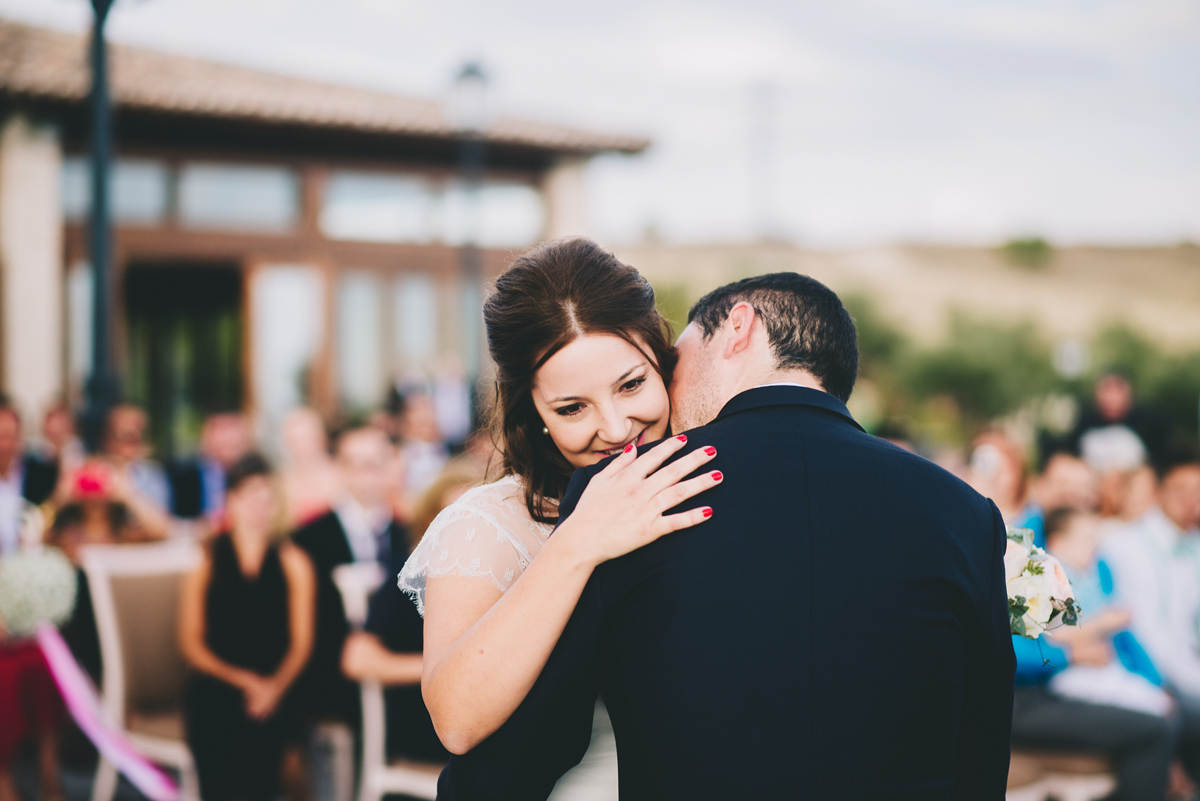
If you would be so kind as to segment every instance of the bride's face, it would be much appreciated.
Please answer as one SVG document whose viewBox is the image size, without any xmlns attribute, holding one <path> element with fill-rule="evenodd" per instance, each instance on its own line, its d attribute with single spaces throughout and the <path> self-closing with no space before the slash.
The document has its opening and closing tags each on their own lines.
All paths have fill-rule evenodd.
<svg viewBox="0 0 1200 801">
<path fill-rule="evenodd" d="M 664 437 L 669 423 L 670 404 L 663 380 L 648 357 L 619 336 L 592 334 L 578 338 L 555 353 L 536 373 L 532 393 L 535 406 L 556 446 L 574 467 L 587 466 L 619 452 L 629 443 L 644 444 Z"/>
</svg>

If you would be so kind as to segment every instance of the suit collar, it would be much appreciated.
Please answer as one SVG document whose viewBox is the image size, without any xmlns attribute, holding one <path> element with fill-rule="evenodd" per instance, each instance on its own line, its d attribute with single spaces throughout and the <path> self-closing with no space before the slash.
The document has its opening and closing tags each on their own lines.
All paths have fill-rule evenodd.
<svg viewBox="0 0 1200 801">
<path fill-rule="evenodd" d="M 817 407 L 840 416 L 860 430 L 863 430 L 844 404 L 826 392 L 805 387 L 772 385 L 757 387 L 740 393 L 726 403 L 714 421 L 745 411 L 770 406 L 784 405 Z"/>
</svg>

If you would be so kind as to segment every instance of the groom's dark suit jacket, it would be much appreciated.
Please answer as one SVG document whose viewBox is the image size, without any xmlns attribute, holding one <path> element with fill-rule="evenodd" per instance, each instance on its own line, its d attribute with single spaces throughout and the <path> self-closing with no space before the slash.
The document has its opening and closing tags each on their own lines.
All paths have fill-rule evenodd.
<svg viewBox="0 0 1200 801">
<path fill-rule="evenodd" d="M 936 465 L 862 432 L 843 404 L 824 392 L 790 386 L 750 389 L 731 400 L 712 424 L 689 432 L 687 449 L 714 445 L 725 482 L 686 504 L 713 506 L 712 519 L 598 567 L 533 691 L 505 725 L 468 755 L 454 758 L 441 777 L 439 799 L 543 799 L 588 745 L 594 699 L 602 694 L 616 730 L 621 801 L 676 799 L 887 799 L 987 801 L 1004 799 L 1008 761 L 1014 666 L 1003 569 L 1006 528 L 992 503 Z M 561 507 L 569 515 L 594 469 L 578 472 Z"/>
</svg>

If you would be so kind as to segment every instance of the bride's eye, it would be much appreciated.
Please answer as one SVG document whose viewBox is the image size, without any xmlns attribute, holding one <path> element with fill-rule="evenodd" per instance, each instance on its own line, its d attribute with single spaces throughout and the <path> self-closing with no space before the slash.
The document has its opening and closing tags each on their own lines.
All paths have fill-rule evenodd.
<svg viewBox="0 0 1200 801">
<path fill-rule="evenodd" d="M 646 380 L 645 376 L 636 378 L 629 381 L 622 385 L 621 390 L 624 392 L 633 392 L 643 384 Z"/>
<path fill-rule="evenodd" d="M 581 411 L 584 405 L 580 403 L 576 403 L 565 407 L 561 407 L 555 410 L 556 414 L 566 417 L 573 416 Z"/>
</svg>

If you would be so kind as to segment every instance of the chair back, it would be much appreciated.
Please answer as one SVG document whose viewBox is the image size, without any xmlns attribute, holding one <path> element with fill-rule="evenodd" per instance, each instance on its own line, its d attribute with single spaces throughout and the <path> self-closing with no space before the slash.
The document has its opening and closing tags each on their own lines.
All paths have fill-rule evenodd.
<svg viewBox="0 0 1200 801">
<path fill-rule="evenodd" d="M 366 622 L 369 600 L 371 596 L 384 580 L 384 569 L 378 562 L 353 562 L 337 566 L 333 571 L 333 580 L 340 593 L 348 623 L 354 628 L 361 628 Z"/>
<path fill-rule="evenodd" d="M 94 609 L 103 665 L 102 694 L 106 711 L 122 726 L 129 708 L 148 709 L 177 707 L 181 704 L 187 667 L 179 649 L 177 636 L 181 585 L 184 577 L 201 563 L 203 551 L 195 542 L 168 541 L 163 543 L 89 546 L 81 549 L 81 562 L 87 576 Z"/>
<path fill-rule="evenodd" d="M 383 692 L 378 681 L 360 681 L 362 716 L 361 750 L 360 801 L 369 801 L 379 796 L 373 790 L 378 772 L 386 769 L 386 722 Z M 365 623 L 371 594 L 382 584 L 384 577 L 383 567 L 373 561 L 341 565 L 333 570 L 333 579 L 340 592 L 348 621 L 353 628 L 361 628 Z"/>
</svg>

